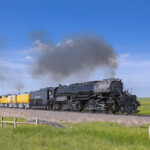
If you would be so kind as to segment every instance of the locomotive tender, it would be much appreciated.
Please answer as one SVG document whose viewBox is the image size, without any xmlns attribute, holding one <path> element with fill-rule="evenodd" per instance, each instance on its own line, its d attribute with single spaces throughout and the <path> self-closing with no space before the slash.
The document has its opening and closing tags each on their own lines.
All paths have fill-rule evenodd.
<svg viewBox="0 0 150 150">
<path fill-rule="evenodd" d="M 49 87 L 45 88 L 35 91 L 31 91 L 30 93 L 21 95 L 9 95 L 1 96 L 0 99 L 0 106 L 3 107 L 24 108 L 41 109 L 57 110 L 68 111 L 78 111 L 93 112 L 114 113 L 127 113 L 129 114 L 138 112 L 137 107 L 140 105 L 136 98 L 136 96 L 134 95 L 129 94 L 127 91 L 123 91 L 123 84 L 121 80 L 120 79 L 108 78 L 110 79 L 105 79 L 102 81 L 92 81 L 88 82 L 65 85 L 64 86 L 60 85 L 57 87 Z"/>
</svg>

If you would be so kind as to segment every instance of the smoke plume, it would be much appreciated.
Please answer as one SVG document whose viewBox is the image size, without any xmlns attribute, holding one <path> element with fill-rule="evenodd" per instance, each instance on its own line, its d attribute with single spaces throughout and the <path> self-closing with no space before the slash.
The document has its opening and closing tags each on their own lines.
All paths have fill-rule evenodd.
<svg viewBox="0 0 150 150">
<path fill-rule="evenodd" d="M 47 76 L 56 81 L 60 81 L 72 75 L 74 75 L 79 78 L 81 76 L 86 74 L 88 77 L 97 67 L 104 68 L 108 68 L 113 75 L 115 73 L 114 72 L 117 67 L 117 61 L 116 54 L 114 50 L 111 45 L 101 38 L 100 38 L 93 36 L 77 36 L 79 37 L 74 37 L 70 39 L 66 39 L 61 42 L 62 43 L 55 44 L 49 43 L 51 44 L 42 44 L 40 40 L 36 40 L 33 45 L 35 45 L 31 48 L 35 50 L 40 50 L 40 54 L 35 61 L 33 66 L 32 67 L 32 73 L 33 77 L 40 77 Z"/>
<path fill-rule="evenodd" d="M 14 79 L 15 82 L 12 83 L 12 87 L 13 85 L 17 91 L 20 92 L 21 92 L 22 89 L 24 89 L 24 85 L 22 81 L 17 79 L 16 82 Z"/>
<path fill-rule="evenodd" d="M 19 72 L 19 76 L 21 76 L 22 76 L 23 79 L 23 75 L 22 74 L 17 67 L 18 70 L 16 72 L 16 69 L 11 69 L 13 68 L 7 66 L 4 64 L 2 64 L 6 62 L 3 62 L 0 67 L 0 81 L 2 84 L 3 85 L 8 86 L 8 88 L 13 88 L 13 91 L 21 92 L 22 89 L 24 89 L 24 85 L 21 79 L 18 77 L 17 72 Z"/>
</svg>

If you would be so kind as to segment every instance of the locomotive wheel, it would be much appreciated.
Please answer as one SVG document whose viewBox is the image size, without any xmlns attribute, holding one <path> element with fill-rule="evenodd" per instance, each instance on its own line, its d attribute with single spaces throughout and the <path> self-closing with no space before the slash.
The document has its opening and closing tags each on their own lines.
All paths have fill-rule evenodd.
<svg viewBox="0 0 150 150">
<path fill-rule="evenodd" d="M 108 110 L 108 114 L 112 114 L 116 113 L 116 112 L 112 110 Z"/>
<path fill-rule="evenodd" d="M 125 112 L 123 107 L 122 106 L 119 110 L 119 114 L 123 114 Z"/>
<path fill-rule="evenodd" d="M 103 113 L 108 114 L 109 112 L 109 110 L 105 110 L 105 112 Z"/>
<path fill-rule="evenodd" d="M 110 110 L 110 112 L 111 114 L 115 114 L 117 112 L 114 110 Z"/>
</svg>

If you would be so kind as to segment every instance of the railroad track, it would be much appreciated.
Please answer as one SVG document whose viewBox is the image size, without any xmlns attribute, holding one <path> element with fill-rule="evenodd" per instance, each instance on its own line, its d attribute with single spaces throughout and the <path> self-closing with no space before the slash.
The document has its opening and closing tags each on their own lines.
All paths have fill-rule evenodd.
<svg viewBox="0 0 150 150">
<path fill-rule="evenodd" d="M 118 114 L 106 113 L 92 112 L 85 112 L 73 111 L 65 111 L 59 110 L 61 111 L 54 110 L 40 109 L 34 109 L 36 108 L 32 109 L 28 109 L 16 108 L 10 108 L 0 107 L 1 108 L 6 109 L 21 110 L 32 110 L 36 111 L 39 110 L 37 111 L 51 112 L 65 112 L 70 113 L 71 112 L 71 113 L 86 114 L 97 114 L 101 115 L 101 114 L 105 115 L 109 115 L 124 116 L 131 116 L 146 117 L 150 117 L 150 115 L 146 115 L 136 114 Z"/>
<path fill-rule="evenodd" d="M 3 117 L 17 117 L 24 118 L 28 120 L 31 120 L 37 118 L 41 120 L 45 120 L 55 122 L 59 122 L 57 123 L 64 122 L 76 123 L 83 122 L 112 122 L 125 125 L 137 125 L 150 124 L 150 115 L 145 115 L 133 114 L 129 115 L 125 114 L 107 114 L 99 113 L 81 112 L 73 112 L 59 111 L 45 110 L 35 109 L 37 110 L 31 109 L 25 109 L 7 108 L 0 108 L 0 116 Z"/>
</svg>

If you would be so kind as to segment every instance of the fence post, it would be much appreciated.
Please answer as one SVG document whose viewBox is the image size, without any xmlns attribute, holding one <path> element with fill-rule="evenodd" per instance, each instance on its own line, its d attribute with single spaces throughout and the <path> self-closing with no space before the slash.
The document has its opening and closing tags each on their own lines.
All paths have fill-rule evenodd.
<svg viewBox="0 0 150 150">
<path fill-rule="evenodd" d="M 150 137 L 150 125 L 149 127 L 149 139 Z"/>
<path fill-rule="evenodd" d="M 39 123 L 39 119 L 36 118 L 36 127 L 37 127 Z"/>
<path fill-rule="evenodd" d="M 1 127 L 3 127 L 3 117 L 1 117 Z"/>
<path fill-rule="evenodd" d="M 17 125 L 17 124 L 16 121 L 17 123 L 17 118 L 15 116 L 14 118 L 14 129 Z"/>
</svg>

